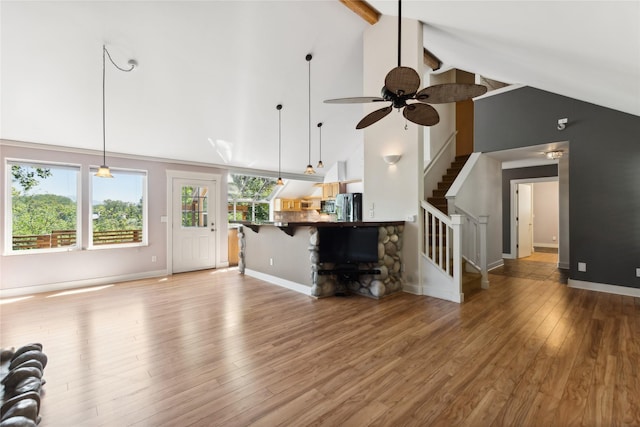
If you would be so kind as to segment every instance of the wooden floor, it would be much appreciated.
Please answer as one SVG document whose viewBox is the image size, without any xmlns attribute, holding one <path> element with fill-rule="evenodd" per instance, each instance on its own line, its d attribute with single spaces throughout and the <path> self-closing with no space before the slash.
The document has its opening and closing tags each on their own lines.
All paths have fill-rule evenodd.
<svg viewBox="0 0 640 427">
<path fill-rule="evenodd" d="M 335 426 L 587 426 L 640 425 L 640 299 L 567 288 L 553 265 L 533 259 L 509 263 L 490 276 L 491 289 L 472 294 L 463 305 L 402 293 L 379 301 L 358 296 L 317 300 L 240 274 L 234 269 L 181 274 L 163 279 L 134 281 L 91 292 L 67 295 L 41 294 L 28 299 L 1 305 L 1 347 L 41 342 L 49 358 L 42 408 L 42 426 L 301 426 L 312 425 Z"/>
</svg>

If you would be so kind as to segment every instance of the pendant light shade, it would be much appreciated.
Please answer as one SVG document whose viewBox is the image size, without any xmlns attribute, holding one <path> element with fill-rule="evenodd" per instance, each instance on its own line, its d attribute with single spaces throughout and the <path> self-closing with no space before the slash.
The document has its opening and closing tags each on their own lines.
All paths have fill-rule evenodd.
<svg viewBox="0 0 640 427">
<path fill-rule="evenodd" d="M 129 69 L 119 67 L 112 59 L 105 45 L 103 45 L 102 48 L 102 101 L 102 123 L 103 145 L 103 161 L 95 175 L 96 177 L 107 178 L 113 178 L 109 168 L 106 164 L 106 124 L 105 103 L 106 69 L 106 58 L 108 57 L 109 61 L 119 70 L 125 72 L 130 72 L 135 68 L 137 64 L 135 60 L 128 60 Z"/>
<path fill-rule="evenodd" d="M 308 107 L 308 136 L 309 144 L 308 149 L 309 157 L 307 166 L 304 173 L 309 175 L 316 173 L 311 163 L 311 68 L 310 63 L 312 58 L 312 54 L 307 54 L 305 59 L 307 60 L 308 64 L 308 102 L 309 100 Z"/>
<path fill-rule="evenodd" d="M 278 178 L 276 182 L 276 185 L 280 186 L 284 185 L 284 183 L 281 177 L 281 116 L 282 104 L 278 104 L 276 107 L 278 111 L 278 124 L 279 122 L 278 131 Z"/>
<path fill-rule="evenodd" d="M 321 122 L 317 124 L 317 126 L 319 130 L 319 161 L 316 167 L 319 168 L 324 168 L 324 166 L 321 157 L 322 157 L 321 152 L 322 154 L 322 133 L 321 131 L 323 123 Z"/>
</svg>

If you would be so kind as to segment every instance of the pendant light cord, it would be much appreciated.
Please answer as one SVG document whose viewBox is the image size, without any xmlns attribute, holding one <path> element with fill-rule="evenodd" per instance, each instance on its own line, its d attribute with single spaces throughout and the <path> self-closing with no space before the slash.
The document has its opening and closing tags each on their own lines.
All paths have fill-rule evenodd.
<svg viewBox="0 0 640 427">
<path fill-rule="evenodd" d="M 398 67 L 402 66 L 401 65 L 401 0 L 398 0 Z"/>
<path fill-rule="evenodd" d="M 106 165 L 106 129 L 105 98 L 106 76 L 106 57 L 108 57 L 111 63 L 119 70 L 125 72 L 129 72 L 133 70 L 136 65 L 135 61 L 129 61 L 130 68 L 126 69 L 119 66 L 114 62 L 110 54 L 105 45 L 103 45 L 103 56 L 102 85 L 102 110 L 103 144 L 103 165 Z"/>
<path fill-rule="evenodd" d="M 278 132 L 279 136 L 279 145 L 278 154 L 279 158 L 278 175 L 279 180 L 281 177 L 281 113 L 282 105 L 278 104 L 276 108 L 278 109 L 278 113 L 279 117 L 278 122 L 279 120 L 279 128 Z"/>
<path fill-rule="evenodd" d="M 311 60 L 311 54 L 307 55 L 308 61 L 308 129 L 309 149 L 308 151 L 309 155 L 308 160 L 308 164 L 311 165 L 311 160 L 310 162 L 311 154 L 311 68 L 310 64 Z"/>
</svg>

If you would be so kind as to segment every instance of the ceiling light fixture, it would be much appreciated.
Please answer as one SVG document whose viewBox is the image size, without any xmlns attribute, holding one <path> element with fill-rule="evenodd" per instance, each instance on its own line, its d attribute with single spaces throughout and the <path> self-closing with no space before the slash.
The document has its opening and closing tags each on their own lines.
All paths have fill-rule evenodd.
<svg viewBox="0 0 640 427">
<path fill-rule="evenodd" d="M 105 102 L 105 92 L 106 70 L 105 64 L 106 62 L 106 57 L 108 57 L 111 63 L 119 70 L 125 72 L 130 72 L 136 67 L 137 63 L 136 61 L 132 59 L 128 61 L 130 68 L 127 69 L 119 67 L 112 59 L 105 45 L 103 45 L 102 60 L 103 64 L 102 77 L 102 113 L 103 147 L 103 161 L 95 175 L 95 176 L 103 178 L 113 178 L 109 168 L 106 164 L 106 147 Z"/>
<path fill-rule="evenodd" d="M 309 152 L 308 164 L 304 172 L 304 173 L 308 175 L 316 173 L 311 164 L 311 68 L 310 63 L 312 58 L 312 54 L 307 54 L 305 59 L 308 63 L 308 98 L 309 103 L 308 108 L 308 135 L 309 141 L 308 154 Z"/>
<path fill-rule="evenodd" d="M 551 160 L 555 160 L 560 159 L 563 155 L 563 151 L 561 150 L 555 150 L 553 151 L 545 152 L 545 155 L 547 159 Z"/>
<path fill-rule="evenodd" d="M 322 145 L 322 137 L 321 128 L 323 124 L 321 122 L 317 124 L 317 126 L 319 129 L 319 161 L 317 165 L 317 168 L 325 168 L 321 159 Z"/>
<path fill-rule="evenodd" d="M 281 177 L 281 114 L 282 104 L 278 104 L 276 107 L 278 111 L 278 124 L 279 122 L 278 134 L 278 178 L 275 184 L 281 186 L 285 184 L 284 183 Z"/>
</svg>

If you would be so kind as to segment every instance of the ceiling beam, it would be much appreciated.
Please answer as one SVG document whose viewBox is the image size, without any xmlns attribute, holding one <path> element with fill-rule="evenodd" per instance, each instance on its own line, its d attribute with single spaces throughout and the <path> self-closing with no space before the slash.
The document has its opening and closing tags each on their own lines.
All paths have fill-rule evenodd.
<svg viewBox="0 0 640 427">
<path fill-rule="evenodd" d="M 374 8 L 364 0 L 338 0 L 343 4 L 358 15 L 367 22 L 372 25 L 377 23 L 380 19 L 381 13 Z"/>
<path fill-rule="evenodd" d="M 438 58 L 425 48 L 423 50 L 423 58 L 424 64 L 430 68 L 434 71 L 438 70 L 442 65 L 442 61 L 438 59 Z"/>
</svg>

